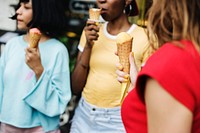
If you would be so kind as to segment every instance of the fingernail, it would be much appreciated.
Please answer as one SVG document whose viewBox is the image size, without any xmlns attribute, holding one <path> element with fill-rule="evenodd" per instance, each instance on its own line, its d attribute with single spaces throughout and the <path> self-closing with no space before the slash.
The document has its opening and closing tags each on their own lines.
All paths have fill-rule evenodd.
<svg viewBox="0 0 200 133">
<path fill-rule="evenodd" d="M 128 79 L 124 79 L 124 82 L 128 82 Z"/>
<path fill-rule="evenodd" d="M 129 74 L 127 74 L 123 77 L 126 79 L 130 78 L 129 77 Z"/>
<path fill-rule="evenodd" d="M 132 56 L 134 57 L 134 52 L 132 52 Z"/>
<path fill-rule="evenodd" d="M 122 66 L 118 66 L 118 69 L 121 70 L 124 68 Z"/>
</svg>

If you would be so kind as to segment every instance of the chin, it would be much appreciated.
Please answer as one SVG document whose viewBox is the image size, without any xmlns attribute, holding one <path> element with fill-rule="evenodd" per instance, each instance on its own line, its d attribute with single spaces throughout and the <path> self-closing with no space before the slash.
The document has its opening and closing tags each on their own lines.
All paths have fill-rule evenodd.
<svg viewBox="0 0 200 133">
<path fill-rule="evenodd" d="M 106 21 L 110 21 L 110 17 L 105 14 L 103 14 L 101 15 L 104 20 Z"/>
<path fill-rule="evenodd" d="M 17 29 L 20 30 L 27 30 L 28 28 L 28 27 L 20 25 L 17 25 Z"/>
</svg>

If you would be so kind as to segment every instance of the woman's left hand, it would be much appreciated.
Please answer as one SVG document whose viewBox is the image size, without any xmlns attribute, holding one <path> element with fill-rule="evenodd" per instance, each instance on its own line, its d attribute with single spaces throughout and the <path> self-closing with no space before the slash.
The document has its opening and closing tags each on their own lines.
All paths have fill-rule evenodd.
<svg viewBox="0 0 200 133">
<path fill-rule="evenodd" d="M 137 77 L 138 71 L 136 67 L 136 65 L 134 59 L 134 57 L 132 51 L 129 55 L 130 69 L 130 74 L 123 72 L 123 66 L 119 63 L 116 64 L 116 68 L 117 68 L 116 72 L 117 76 L 117 80 L 121 83 L 123 82 L 127 82 L 129 77 L 131 81 L 131 86 L 135 86 L 136 79 Z M 115 54 L 117 55 L 117 51 Z"/>
<path fill-rule="evenodd" d="M 35 72 L 37 78 L 38 80 L 41 75 L 44 69 L 41 62 L 40 53 L 38 48 L 31 48 L 29 47 L 25 49 L 25 54 L 26 52 L 25 57 L 25 61 L 28 66 Z"/>
</svg>

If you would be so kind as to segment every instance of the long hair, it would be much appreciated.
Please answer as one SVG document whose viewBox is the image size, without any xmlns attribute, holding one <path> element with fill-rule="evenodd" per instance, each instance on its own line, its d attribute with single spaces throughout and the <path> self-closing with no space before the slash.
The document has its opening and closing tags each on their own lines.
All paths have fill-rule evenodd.
<svg viewBox="0 0 200 133">
<path fill-rule="evenodd" d="M 33 17 L 29 24 L 26 26 L 29 28 L 38 28 L 44 34 L 50 37 L 57 38 L 65 33 L 65 32 L 67 28 L 67 20 L 65 12 L 65 5 L 64 0 L 32 0 L 32 3 Z M 17 9 L 20 7 L 20 3 L 23 2 L 29 2 L 29 0 L 20 0 Z M 16 13 L 12 18 L 12 19 L 16 19 L 17 15 Z"/>
<path fill-rule="evenodd" d="M 200 47 L 200 0 L 154 0 L 153 4 L 148 13 L 148 27 L 147 25 L 148 31 L 148 35 L 151 45 L 155 44 L 155 41 L 157 41 L 159 46 L 158 47 L 162 46 L 164 43 L 174 41 L 178 41 L 183 39 L 190 40 L 199 47 Z M 155 38 L 154 34 L 155 36 L 156 34 L 156 40 Z M 155 45 L 154 48 L 156 47 Z"/>
</svg>

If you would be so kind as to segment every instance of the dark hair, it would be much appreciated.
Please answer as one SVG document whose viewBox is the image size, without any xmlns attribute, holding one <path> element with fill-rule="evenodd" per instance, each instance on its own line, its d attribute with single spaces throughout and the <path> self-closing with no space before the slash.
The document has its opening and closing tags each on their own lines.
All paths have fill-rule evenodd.
<svg viewBox="0 0 200 133">
<path fill-rule="evenodd" d="M 50 37 L 57 38 L 62 35 L 64 35 L 65 32 L 67 28 L 67 18 L 65 13 L 65 9 L 64 4 L 65 6 L 64 0 L 32 0 L 32 3 L 33 17 L 29 24 L 28 23 L 27 27 L 32 28 L 37 28 L 44 34 Z M 29 0 L 20 0 L 19 3 L 17 10 L 20 6 L 20 3 L 23 2 L 29 2 Z M 11 18 L 16 19 L 17 14 L 16 14 Z"/>
</svg>

